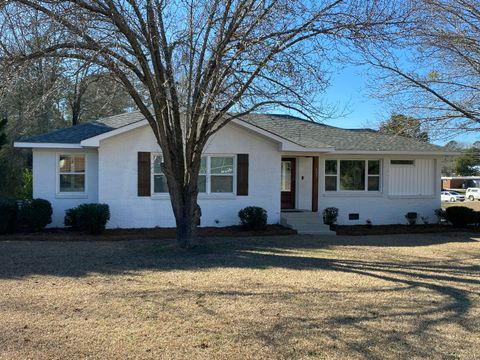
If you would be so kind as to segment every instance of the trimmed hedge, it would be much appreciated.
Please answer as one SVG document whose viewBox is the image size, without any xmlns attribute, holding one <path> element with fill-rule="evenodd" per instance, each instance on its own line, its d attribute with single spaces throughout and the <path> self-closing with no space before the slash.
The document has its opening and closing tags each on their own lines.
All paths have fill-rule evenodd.
<svg viewBox="0 0 480 360">
<path fill-rule="evenodd" d="M 445 217 L 453 226 L 458 227 L 464 227 L 470 224 L 474 224 L 477 219 L 477 214 L 473 209 L 461 206 L 454 206 L 448 207 L 445 211 Z"/>
<path fill-rule="evenodd" d="M 240 219 L 241 224 L 247 229 L 256 230 L 260 230 L 265 228 L 267 224 L 267 218 L 268 218 L 266 210 L 260 207 L 254 206 L 249 206 L 239 211 L 238 215 Z"/>
<path fill-rule="evenodd" d="M 0 234 L 10 233 L 15 231 L 16 226 L 17 210 L 17 204 L 15 200 L 3 198 L 4 199 L 0 199 Z"/>
<path fill-rule="evenodd" d="M 101 204 L 92 203 L 88 204 L 82 204 L 74 208 L 69 209 L 66 211 L 66 215 L 64 219 L 64 224 L 74 229 L 86 232 L 90 234 L 101 234 L 105 229 L 107 223 L 110 218 L 109 206 L 106 204 Z"/>
<path fill-rule="evenodd" d="M 46 226 L 52 222 L 52 214 L 53 212 L 51 204 L 48 200 L 41 199 L 26 200 L 21 209 L 21 217 L 22 221 L 29 230 L 34 231 L 39 231 L 43 230 Z"/>
</svg>

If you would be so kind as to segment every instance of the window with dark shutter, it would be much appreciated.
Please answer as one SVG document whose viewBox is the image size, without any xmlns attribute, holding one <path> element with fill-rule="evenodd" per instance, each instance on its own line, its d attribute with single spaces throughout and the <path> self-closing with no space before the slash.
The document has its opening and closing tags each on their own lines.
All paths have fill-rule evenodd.
<svg viewBox="0 0 480 360">
<path fill-rule="evenodd" d="M 237 196 L 248 196 L 248 190 L 249 186 L 248 182 L 249 176 L 249 154 L 238 154 L 237 157 Z"/>
<path fill-rule="evenodd" d="M 151 156 L 149 152 L 138 152 L 138 165 L 137 169 L 138 175 L 138 197 L 145 196 L 151 196 Z"/>
</svg>

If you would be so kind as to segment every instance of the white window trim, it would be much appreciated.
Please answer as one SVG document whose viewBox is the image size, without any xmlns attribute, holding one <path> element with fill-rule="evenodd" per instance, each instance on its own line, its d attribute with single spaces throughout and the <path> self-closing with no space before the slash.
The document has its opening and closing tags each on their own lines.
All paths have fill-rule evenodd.
<svg viewBox="0 0 480 360">
<path fill-rule="evenodd" d="M 201 156 L 207 158 L 206 181 L 206 192 L 198 192 L 198 199 L 232 199 L 236 198 L 237 180 L 237 154 L 218 154 L 204 154 Z M 233 176 L 233 187 L 232 192 L 219 193 L 215 193 L 211 192 L 211 157 L 229 157 L 233 159 L 233 175 L 228 175 L 214 174 L 214 176 Z M 159 152 L 153 153 L 152 151 L 151 156 L 151 198 L 156 199 L 170 199 L 169 193 L 160 193 L 154 192 L 154 156 L 164 156 Z"/>
<path fill-rule="evenodd" d="M 75 198 L 84 198 L 88 197 L 88 175 L 87 177 L 88 171 L 88 157 L 86 153 L 79 153 L 77 152 L 73 153 L 65 152 L 60 153 L 56 153 L 55 171 L 56 191 L 56 197 Z M 60 157 L 62 156 L 83 156 L 85 160 L 85 173 L 61 173 L 59 165 Z M 85 179 L 84 184 L 85 184 L 83 192 L 64 192 L 60 191 L 60 174 L 84 175 Z"/>
<path fill-rule="evenodd" d="M 323 181 L 324 187 L 323 191 L 325 195 L 332 194 L 381 194 L 383 190 L 383 161 L 380 159 L 351 159 L 347 158 L 345 159 L 324 159 L 323 169 L 324 167 Z M 365 177 L 364 190 L 340 190 L 340 165 L 341 161 L 363 161 L 365 164 Z M 379 161 L 379 175 L 368 175 L 368 161 Z M 371 176 L 379 177 L 379 190 L 368 190 L 368 177 Z M 326 161 L 337 161 L 337 172 L 335 175 L 326 173 Z M 326 190 L 326 183 L 325 178 L 328 176 L 336 176 L 336 190 Z"/>
</svg>

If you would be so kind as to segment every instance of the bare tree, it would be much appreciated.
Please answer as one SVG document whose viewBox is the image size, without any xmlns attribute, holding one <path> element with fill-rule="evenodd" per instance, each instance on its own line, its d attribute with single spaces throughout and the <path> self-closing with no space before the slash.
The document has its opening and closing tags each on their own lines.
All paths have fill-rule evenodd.
<svg viewBox="0 0 480 360">
<path fill-rule="evenodd" d="M 37 1 L 33 0 L 4 0 L 4 31 L 0 37 L 1 61 L 9 65 L 44 57 L 76 59 L 100 66 L 116 76 L 134 100 L 136 105 L 150 125 L 162 151 L 164 159 L 164 169 L 177 226 L 177 239 L 181 247 L 190 247 L 194 238 L 199 215 L 197 201 L 198 187 L 197 183 L 202 151 L 208 139 L 231 120 L 253 111 L 279 106 L 294 110 L 310 118 L 322 115 L 313 102 L 313 95 L 326 85 L 325 68 L 328 53 L 341 41 L 364 41 L 381 36 L 391 26 L 405 21 L 401 6 L 391 1 L 337 0 L 306 1 L 302 0 L 90 0 Z M 24 52 L 22 47 L 9 45 L 10 39 L 23 37 L 34 14 L 41 14 L 41 21 L 52 35 L 40 51 Z"/>
<path fill-rule="evenodd" d="M 409 19 L 399 29 L 398 35 L 364 48 L 364 60 L 379 71 L 373 90 L 378 97 L 391 102 L 396 111 L 409 111 L 410 115 L 421 118 L 423 124 L 439 136 L 470 132 L 478 132 L 480 128 L 480 0 L 421 0 L 416 3 Z"/>
</svg>

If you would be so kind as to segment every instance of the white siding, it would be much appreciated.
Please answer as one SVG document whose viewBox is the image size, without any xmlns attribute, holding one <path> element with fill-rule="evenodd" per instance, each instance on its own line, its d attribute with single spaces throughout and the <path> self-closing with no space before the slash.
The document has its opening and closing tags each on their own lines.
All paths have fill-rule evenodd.
<svg viewBox="0 0 480 360">
<path fill-rule="evenodd" d="M 429 196 L 433 196 L 435 192 L 434 186 L 435 182 L 435 164 L 433 159 L 415 159 L 414 165 L 390 165 L 389 188 L 389 194 L 392 196 L 405 196 L 410 195 Z"/>
<path fill-rule="evenodd" d="M 167 196 L 137 197 L 137 152 L 141 151 L 152 152 L 159 152 L 160 150 L 150 128 L 146 126 L 102 141 L 99 150 L 99 201 L 110 205 L 111 219 L 108 226 L 112 228 L 120 227 L 124 228 L 145 227 L 174 227 L 175 223 L 170 201 Z M 206 146 L 204 154 L 215 154 L 234 155 L 240 153 L 249 153 L 249 196 L 224 195 L 215 197 L 199 196 L 199 204 L 202 210 L 201 226 L 227 226 L 239 223 L 238 211 L 244 207 L 253 205 L 262 207 L 267 210 L 269 223 L 278 223 L 280 219 L 280 156 L 277 145 L 233 124 L 229 124 L 213 137 Z"/>
<path fill-rule="evenodd" d="M 96 149 L 81 149 L 77 150 L 63 149 L 33 149 L 33 197 L 45 199 L 51 202 L 53 208 L 52 223 L 48 226 L 53 227 L 63 227 L 65 212 L 68 209 L 83 203 L 94 203 L 98 202 L 98 158 Z M 65 195 L 57 194 L 57 154 L 68 154 L 70 153 L 82 153 L 86 154 L 87 169 L 86 174 L 86 179 L 87 193 L 84 195 Z"/>
<path fill-rule="evenodd" d="M 390 166 L 390 157 L 381 157 L 382 169 L 381 192 L 324 192 L 324 159 L 369 159 L 362 155 L 347 156 L 329 156 L 320 157 L 319 196 L 319 212 L 328 207 L 335 207 L 339 209 L 338 223 L 343 225 L 354 224 L 364 224 L 368 218 L 374 225 L 385 224 L 406 224 L 405 216 L 406 212 L 418 212 L 418 222 L 422 223 L 420 217 L 427 217 L 430 222 L 437 221 L 433 211 L 440 207 L 440 172 L 437 160 L 430 158 L 415 158 L 416 166 L 408 170 L 392 169 L 396 166 Z M 359 213 L 359 220 L 349 220 L 349 213 Z M 378 157 L 370 157 L 370 159 L 378 159 Z"/>
</svg>

